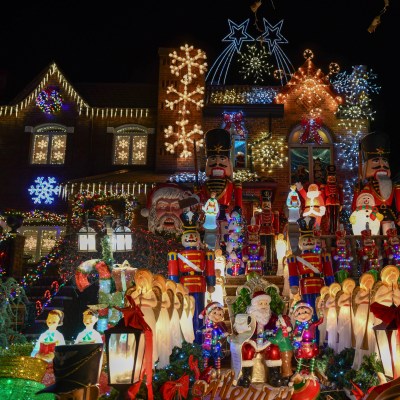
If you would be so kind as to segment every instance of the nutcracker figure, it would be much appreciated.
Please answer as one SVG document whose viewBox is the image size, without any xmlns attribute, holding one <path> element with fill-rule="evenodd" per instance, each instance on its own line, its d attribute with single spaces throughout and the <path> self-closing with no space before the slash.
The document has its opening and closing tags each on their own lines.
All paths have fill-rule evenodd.
<svg viewBox="0 0 400 400">
<path fill-rule="evenodd" d="M 371 230 L 367 228 L 361 232 L 362 238 L 362 247 L 358 253 L 358 258 L 360 262 L 360 269 L 361 274 L 367 272 L 372 273 L 378 281 L 380 271 L 382 268 L 382 257 L 379 253 L 379 250 L 374 240 L 371 235 Z"/>
<path fill-rule="evenodd" d="M 394 265 L 400 267 L 400 239 L 395 228 L 387 229 L 387 234 L 388 240 L 384 244 L 384 249 L 387 262 L 384 264 Z"/>
<path fill-rule="evenodd" d="M 259 235 L 260 233 L 260 244 L 264 247 L 265 259 L 264 263 L 267 270 L 271 270 L 274 264 L 276 265 L 274 235 L 279 232 L 279 215 L 277 215 L 272 210 L 272 200 L 273 192 L 269 190 L 261 190 L 261 211 L 255 213 L 256 224 L 260 226 Z"/>
<path fill-rule="evenodd" d="M 336 280 L 338 282 L 341 284 L 349 275 L 351 268 L 351 262 L 353 259 L 349 246 L 346 240 L 346 231 L 343 229 L 341 229 L 336 232 L 336 247 L 332 251 L 332 257 L 333 261 Z"/>
<path fill-rule="evenodd" d="M 313 235 L 313 230 L 315 222 L 315 218 L 311 217 L 307 217 L 298 219 L 300 228 L 299 247 L 301 251 L 301 256 L 290 255 L 287 259 L 289 270 L 289 282 L 292 294 L 296 295 L 300 292 L 301 298 L 315 309 L 315 301 L 320 292 L 320 289 L 325 285 L 329 286 L 334 280 L 333 272 L 330 254 L 326 253 L 322 255 L 314 252 L 316 241 Z"/>
<path fill-rule="evenodd" d="M 327 173 L 326 184 L 321 185 L 321 191 L 325 201 L 326 213 L 329 223 L 329 233 L 334 235 L 337 230 L 339 218 L 339 212 L 341 211 L 343 203 L 343 189 L 342 185 L 337 183 L 336 171 L 336 167 L 333 165 L 327 165 Z"/>
<path fill-rule="evenodd" d="M 245 272 L 247 276 L 251 272 L 255 272 L 260 275 L 263 275 L 263 262 L 265 259 L 265 248 L 261 245 L 259 233 L 260 227 L 259 225 L 254 224 L 254 218 L 252 224 L 247 227 L 248 234 L 247 237 L 247 244 L 243 247 L 242 254 L 242 259 L 246 266 Z"/>
<path fill-rule="evenodd" d="M 293 332 L 293 344 L 295 351 L 295 356 L 298 362 L 295 375 L 292 378 L 294 381 L 301 372 L 304 360 L 310 360 L 309 369 L 309 376 L 314 377 L 314 373 L 315 357 L 319 354 L 317 336 L 317 326 L 323 322 L 323 314 L 320 310 L 318 313 L 319 319 L 313 323 L 314 308 L 308 303 L 303 301 L 299 301 L 294 305 L 293 312 L 293 316 L 295 320 L 295 326 Z"/>
<path fill-rule="evenodd" d="M 383 216 L 381 223 L 382 234 L 386 234 L 387 229 L 391 229 L 393 221 L 396 225 L 400 225 L 400 185 L 396 184 L 394 185 L 391 179 L 391 172 L 388 159 L 390 152 L 390 138 L 385 133 L 376 131 L 369 134 L 364 137 L 361 142 L 361 149 L 364 163 L 363 172 L 363 177 L 368 182 L 364 185 L 360 184 L 355 187 L 352 208 L 355 211 L 358 196 L 363 193 L 368 193 L 372 194 L 379 211 Z"/>
<path fill-rule="evenodd" d="M 195 341 L 200 345 L 202 341 L 201 333 L 199 330 L 200 323 L 199 318 L 199 313 L 203 310 L 205 302 L 205 294 L 206 290 L 210 293 L 214 292 L 216 282 L 214 262 L 214 252 L 201 250 L 199 249 L 200 243 L 200 234 L 196 231 L 198 217 L 197 213 L 188 211 L 182 214 L 182 218 L 184 229 L 181 240 L 182 245 L 185 249 L 179 253 L 175 252 L 168 253 L 168 278 L 178 283 L 179 281 L 189 290 L 189 294 L 195 298 L 195 308 L 193 318 L 193 326 L 196 337 Z"/>
<path fill-rule="evenodd" d="M 242 207 L 242 188 L 240 183 L 234 184 L 232 180 L 233 174 L 233 166 L 230 158 L 231 146 L 231 137 L 229 132 L 224 129 L 212 129 L 206 133 L 205 138 L 207 159 L 205 168 L 206 176 L 206 181 L 200 192 L 200 196 L 203 203 L 210 198 L 212 193 L 215 192 L 215 197 L 219 205 L 219 213 L 218 220 L 222 221 L 226 219 L 225 213 L 229 206 L 234 206 L 231 203 L 233 196 L 235 205 L 236 206 Z"/>
<path fill-rule="evenodd" d="M 212 302 L 205 307 L 199 316 L 200 319 L 204 319 L 204 325 L 202 329 L 203 340 L 202 343 L 202 350 L 203 364 L 204 368 L 208 368 L 210 359 L 213 359 L 215 369 L 218 377 L 220 376 L 221 360 L 224 356 L 223 345 L 226 338 L 229 335 L 227 327 L 224 321 L 224 310 L 223 305 L 217 302 Z"/>
</svg>

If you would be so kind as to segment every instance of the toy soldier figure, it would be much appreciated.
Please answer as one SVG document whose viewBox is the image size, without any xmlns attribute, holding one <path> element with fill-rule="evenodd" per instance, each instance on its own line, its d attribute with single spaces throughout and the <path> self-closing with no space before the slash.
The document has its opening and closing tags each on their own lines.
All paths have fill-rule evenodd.
<svg viewBox="0 0 400 400">
<path fill-rule="evenodd" d="M 168 253 L 168 278 L 176 282 L 180 282 L 189 289 L 189 294 L 195 298 L 195 308 L 193 318 L 193 326 L 196 337 L 195 341 L 200 345 L 202 342 L 202 336 L 199 330 L 202 323 L 199 319 L 199 315 L 204 308 L 206 290 L 210 293 L 214 292 L 216 282 L 214 260 L 214 251 L 199 250 L 200 242 L 200 235 L 196 230 L 198 218 L 198 214 L 188 211 L 182 214 L 182 218 L 184 229 L 182 236 L 181 242 L 185 249 L 179 253 L 173 252 Z"/>
<path fill-rule="evenodd" d="M 380 213 L 384 215 L 381 222 L 382 234 L 386 235 L 386 231 L 392 227 L 392 222 L 399 226 L 400 222 L 399 216 L 400 208 L 400 185 L 393 185 L 391 178 L 391 172 L 388 160 L 390 152 L 390 139 L 385 133 L 376 131 L 369 134 L 362 139 L 361 144 L 361 149 L 364 162 L 363 177 L 367 182 L 364 186 L 355 188 L 352 209 L 355 210 L 358 196 L 364 193 L 370 193 L 374 197 L 375 203 Z"/>
</svg>

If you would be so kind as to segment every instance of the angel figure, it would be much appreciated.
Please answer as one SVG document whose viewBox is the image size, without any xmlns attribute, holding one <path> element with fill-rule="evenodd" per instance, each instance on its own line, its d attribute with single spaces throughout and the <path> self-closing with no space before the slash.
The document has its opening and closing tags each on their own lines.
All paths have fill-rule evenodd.
<svg viewBox="0 0 400 400">
<path fill-rule="evenodd" d="M 182 348 L 182 335 L 180 325 L 180 319 L 178 311 L 181 307 L 179 299 L 176 294 L 177 290 L 177 285 L 174 281 L 167 279 L 167 292 L 170 298 L 171 305 L 169 310 L 170 320 L 170 326 L 171 346 L 171 351 L 175 347 Z"/>
<path fill-rule="evenodd" d="M 226 295 L 225 286 L 225 278 L 222 274 L 221 270 L 216 268 L 215 272 L 216 280 L 215 290 L 213 293 L 209 293 L 210 298 L 209 302 L 217 302 L 221 304 L 224 304 L 224 300 Z"/>
<path fill-rule="evenodd" d="M 352 296 L 354 315 L 354 322 L 353 327 L 356 340 L 355 347 L 355 354 L 352 367 L 354 370 L 358 370 L 362 362 L 364 355 L 369 355 L 376 351 L 376 341 L 374 332 L 372 328 L 375 323 L 375 318 L 373 314 L 370 310 L 371 297 L 372 289 L 375 283 L 375 277 L 369 273 L 363 273 L 360 278 L 360 285 L 354 289 Z"/>
<path fill-rule="evenodd" d="M 154 311 L 158 304 L 157 298 L 152 288 L 153 284 L 153 274 L 146 269 L 138 269 L 135 275 L 135 286 L 133 290 L 128 289 L 131 297 L 143 313 L 144 319 L 151 329 L 153 334 L 153 343 L 157 343 L 156 326 L 156 319 Z M 153 366 L 158 359 L 157 346 L 153 344 Z"/>
<path fill-rule="evenodd" d="M 353 329 L 352 322 L 353 324 L 352 306 L 351 302 L 352 298 L 352 292 L 355 288 L 356 284 L 354 280 L 350 278 L 346 278 L 342 283 L 342 290 L 336 295 L 338 310 L 339 308 L 337 325 L 338 339 L 337 352 L 339 353 L 346 348 L 352 348 L 352 330 Z"/>
<path fill-rule="evenodd" d="M 156 320 L 156 336 L 157 340 L 156 345 L 159 358 L 157 368 L 161 369 L 170 363 L 171 346 L 170 325 L 169 309 L 171 305 L 169 297 L 167 293 L 166 279 L 161 274 L 155 274 L 153 277 L 153 289 L 158 299 L 158 306 L 155 308 L 159 309 L 158 313 L 158 317 Z"/>
<path fill-rule="evenodd" d="M 190 311 L 191 305 L 191 297 L 193 297 L 189 295 L 189 291 L 185 286 L 184 288 L 185 292 L 183 298 L 183 308 L 180 320 L 181 331 L 184 339 L 187 343 L 193 343 L 194 339 L 195 339 L 193 327 L 193 316 Z"/>
<path fill-rule="evenodd" d="M 334 282 L 329 287 L 329 295 L 326 301 L 325 306 L 327 310 L 327 322 L 326 329 L 328 337 L 327 344 L 330 348 L 337 352 L 337 310 L 336 295 L 341 289 L 340 283 Z"/>
<path fill-rule="evenodd" d="M 317 297 L 316 302 L 316 309 L 320 309 L 323 314 L 324 318 L 323 322 L 318 326 L 319 334 L 319 346 L 323 348 L 326 343 L 327 329 L 327 313 L 328 311 L 325 305 L 326 300 L 329 295 L 329 287 L 327 286 L 323 286 L 320 290 L 320 296 Z"/>
</svg>

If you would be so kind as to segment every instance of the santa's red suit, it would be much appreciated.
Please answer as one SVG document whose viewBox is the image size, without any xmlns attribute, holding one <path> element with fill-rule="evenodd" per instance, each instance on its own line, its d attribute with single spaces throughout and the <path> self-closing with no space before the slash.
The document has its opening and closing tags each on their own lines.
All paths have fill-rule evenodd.
<svg viewBox="0 0 400 400">
<path fill-rule="evenodd" d="M 203 185 L 198 193 L 200 196 L 200 200 L 204 203 L 211 197 L 211 193 L 215 192 L 216 196 L 219 206 L 223 206 L 226 210 L 230 205 L 235 206 L 242 207 L 242 188 L 241 183 L 233 183 L 230 179 L 226 178 L 209 178 Z M 234 204 L 232 204 L 232 198 L 234 198 Z"/>
</svg>

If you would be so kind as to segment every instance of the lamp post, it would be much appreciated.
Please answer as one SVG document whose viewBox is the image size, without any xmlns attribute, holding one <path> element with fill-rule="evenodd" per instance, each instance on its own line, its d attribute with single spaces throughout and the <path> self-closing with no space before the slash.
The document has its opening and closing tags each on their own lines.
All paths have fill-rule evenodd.
<svg viewBox="0 0 400 400">
<path fill-rule="evenodd" d="M 380 323 L 380 324 L 373 327 L 380 357 L 383 365 L 385 375 L 386 375 L 395 379 L 400 376 L 400 355 L 399 328 L 400 330 L 399 318 L 396 318 L 396 314 L 394 311 L 399 309 L 393 303 L 388 309 L 388 311 L 392 311 L 393 318 L 390 318 L 390 321 Z M 391 315 L 388 312 L 387 315 Z"/>
<path fill-rule="evenodd" d="M 128 390 L 131 386 L 140 381 L 144 358 L 145 344 L 145 336 L 143 330 L 129 326 L 125 326 L 124 319 L 121 319 L 115 326 L 105 331 L 105 342 L 107 358 L 108 374 L 108 384 L 120 392 L 118 399 L 126 399 Z"/>
</svg>

